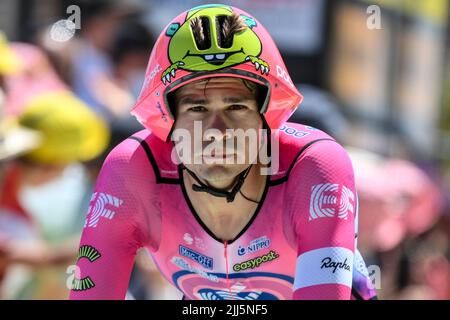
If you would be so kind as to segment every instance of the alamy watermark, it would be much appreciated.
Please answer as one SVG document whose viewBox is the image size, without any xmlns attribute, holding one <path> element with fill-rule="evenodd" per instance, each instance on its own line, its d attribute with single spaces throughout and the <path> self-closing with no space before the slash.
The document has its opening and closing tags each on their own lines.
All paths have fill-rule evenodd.
<svg viewBox="0 0 450 320">
<path fill-rule="evenodd" d="M 368 29 L 371 30 L 378 30 L 382 29 L 381 22 L 381 10 L 379 6 L 377 5 L 370 5 L 369 7 L 368 5 L 366 12 L 369 16 L 367 19 L 366 24 Z"/>
<path fill-rule="evenodd" d="M 51 28 L 50 33 L 50 37 L 55 41 L 60 42 L 64 42 L 70 40 L 75 34 L 75 32 L 81 28 L 81 10 L 79 6 L 75 5 L 71 5 L 66 8 L 66 13 L 71 15 L 66 19 L 62 19 L 54 23 Z"/>
<path fill-rule="evenodd" d="M 270 175 L 278 172 L 279 166 L 279 143 L 277 130 L 273 130 L 270 138 L 268 129 L 226 129 L 225 134 L 217 129 L 211 128 L 203 131 L 202 121 L 194 121 L 194 129 L 192 133 L 188 129 L 176 128 L 172 134 L 171 139 L 175 142 L 175 146 L 172 150 L 171 159 L 174 164 L 191 164 L 214 165 L 253 164 L 258 163 L 262 165 L 261 172 L 262 175 Z M 270 139 L 270 145 L 271 155 L 268 154 L 268 139 Z M 206 141 L 207 145 L 203 145 Z"/>
<path fill-rule="evenodd" d="M 377 265 L 369 265 L 367 268 L 368 273 L 367 286 L 372 289 L 377 289 L 377 290 L 381 289 L 381 270 L 379 266 Z"/>
<path fill-rule="evenodd" d="M 74 283 L 75 279 L 80 279 L 81 272 L 79 266 L 75 265 L 69 265 L 66 270 L 66 274 L 68 274 L 69 275 L 66 280 L 66 287 L 70 290 L 72 290 L 74 287 Z"/>
</svg>

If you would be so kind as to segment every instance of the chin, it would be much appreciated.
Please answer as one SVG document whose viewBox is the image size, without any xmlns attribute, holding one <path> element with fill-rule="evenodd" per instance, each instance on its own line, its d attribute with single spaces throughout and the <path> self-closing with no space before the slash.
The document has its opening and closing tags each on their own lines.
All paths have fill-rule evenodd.
<svg viewBox="0 0 450 320">
<path fill-rule="evenodd" d="M 248 165 L 242 164 L 238 165 L 234 164 L 232 165 L 220 164 L 211 164 L 209 165 L 202 165 L 197 167 L 195 171 L 199 178 L 208 181 L 208 183 L 214 187 L 219 188 L 224 188 L 231 187 L 234 182 L 234 178 L 238 175 L 248 167 Z"/>
</svg>

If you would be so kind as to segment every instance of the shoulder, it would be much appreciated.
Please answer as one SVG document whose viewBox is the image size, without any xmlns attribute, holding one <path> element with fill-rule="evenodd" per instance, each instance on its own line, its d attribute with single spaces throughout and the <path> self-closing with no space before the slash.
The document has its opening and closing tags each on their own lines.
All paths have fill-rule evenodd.
<svg viewBox="0 0 450 320">
<path fill-rule="evenodd" d="M 108 155 L 103 165 L 103 169 L 107 169 L 128 174 L 142 175 L 143 172 L 150 174 L 154 177 L 156 183 L 164 182 L 167 179 L 176 179 L 178 174 L 177 170 L 177 166 L 171 159 L 171 155 L 173 146 L 169 143 L 164 142 L 154 135 L 149 130 L 145 129 L 135 133 L 117 145 Z"/>
<path fill-rule="evenodd" d="M 355 188 L 355 180 L 353 168 L 350 158 L 344 147 L 334 140 L 330 139 L 314 139 L 309 143 L 305 144 L 292 163 L 287 177 L 287 194 L 294 194 L 305 203 L 309 203 L 309 199 L 315 194 L 318 197 L 333 194 L 342 188 L 345 195 L 354 200 Z"/>
<path fill-rule="evenodd" d="M 272 164 L 277 161 L 272 180 L 283 182 L 287 181 L 298 169 L 298 165 L 308 162 L 327 162 L 327 159 L 336 156 L 336 152 L 340 154 L 343 152 L 346 154 L 345 150 L 337 143 L 333 137 L 322 131 L 309 126 L 288 122 L 283 124 L 278 133 L 272 136 L 271 149 L 272 147 Z"/>
<path fill-rule="evenodd" d="M 142 139 L 151 134 L 147 130 L 143 130 L 136 133 L 121 142 L 113 148 L 107 156 L 103 164 L 102 170 L 108 169 L 111 170 L 120 171 L 124 170 L 129 171 L 140 166 L 147 165 L 145 161 L 145 152 L 140 143 Z M 133 137 L 135 136 L 139 137 L 136 139 Z"/>
<path fill-rule="evenodd" d="M 319 130 L 311 132 L 304 126 L 287 124 L 289 129 L 295 138 L 294 130 L 309 133 L 298 139 L 302 142 L 293 141 L 294 138 L 287 138 L 280 134 L 280 152 L 281 158 L 288 157 L 287 171 L 284 178 L 272 182 L 272 184 L 279 184 L 284 183 L 284 224 L 286 234 L 291 243 L 296 243 L 295 239 L 300 235 L 309 239 L 315 239 L 322 241 L 320 237 L 315 237 L 313 227 L 319 225 L 322 230 L 328 228 L 333 229 L 336 223 L 344 221 L 350 213 L 354 213 L 356 204 L 354 175 L 350 159 L 345 149 L 329 135 Z M 333 216 L 335 215 L 345 219 L 319 219 Z M 336 212 L 336 203 L 341 204 Z M 304 134 L 297 133 L 297 137 Z"/>
</svg>

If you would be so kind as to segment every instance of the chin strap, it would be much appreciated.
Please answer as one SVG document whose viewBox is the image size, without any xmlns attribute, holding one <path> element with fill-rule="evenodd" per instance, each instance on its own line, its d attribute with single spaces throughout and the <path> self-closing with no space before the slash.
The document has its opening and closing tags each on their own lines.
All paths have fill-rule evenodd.
<svg viewBox="0 0 450 320">
<path fill-rule="evenodd" d="M 192 189 L 197 192 L 206 192 L 214 196 L 218 197 L 222 197 L 226 198 L 227 202 L 233 202 L 235 198 L 237 193 L 239 192 L 243 195 L 240 190 L 252 166 L 251 165 L 246 169 L 238 175 L 235 183 L 231 191 L 226 191 L 216 188 L 208 186 L 199 179 L 196 174 L 183 165 L 182 168 L 186 170 L 197 182 L 200 185 L 194 184 L 192 185 Z M 257 203 L 259 202 L 249 199 L 244 196 L 244 198 L 248 200 Z"/>
</svg>

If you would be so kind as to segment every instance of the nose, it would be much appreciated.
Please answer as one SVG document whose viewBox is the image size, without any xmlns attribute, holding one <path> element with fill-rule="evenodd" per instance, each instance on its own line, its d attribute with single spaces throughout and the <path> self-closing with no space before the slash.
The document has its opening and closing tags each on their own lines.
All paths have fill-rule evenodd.
<svg viewBox="0 0 450 320">
<path fill-rule="evenodd" d="M 224 118 L 224 117 L 225 116 L 220 113 L 216 113 L 212 116 L 213 118 L 210 123 L 210 124 L 207 128 L 204 136 L 206 140 L 211 141 L 211 140 L 215 140 L 217 141 L 230 139 L 232 137 L 231 130 L 227 130 L 227 129 L 231 129 L 227 124 Z"/>
</svg>

